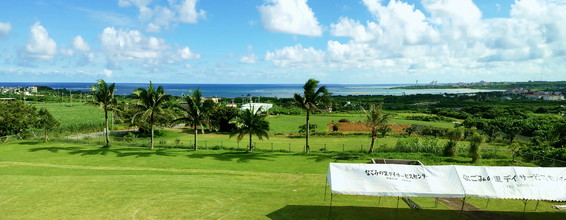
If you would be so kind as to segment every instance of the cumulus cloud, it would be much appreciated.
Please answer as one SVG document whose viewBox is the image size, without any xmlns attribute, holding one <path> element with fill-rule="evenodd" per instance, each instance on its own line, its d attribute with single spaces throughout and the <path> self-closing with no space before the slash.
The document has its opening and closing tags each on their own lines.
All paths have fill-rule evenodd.
<svg viewBox="0 0 566 220">
<path fill-rule="evenodd" d="M 73 47 L 74 49 L 79 51 L 86 52 L 90 50 L 90 46 L 85 42 L 83 38 L 80 35 L 73 38 Z"/>
<path fill-rule="evenodd" d="M 37 22 L 30 27 L 30 36 L 25 47 L 25 54 L 26 58 L 36 59 L 41 60 L 48 60 L 53 58 L 57 53 L 57 45 L 55 41 L 49 37 L 48 32 L 39 22 Z"/>
<path fill-rule="evenodd" d="M 113 73 L 113 71 L 108 69 L 104 69 L 101 74 L 105 76 L 106 77 L 111 77 Z"/>
<path fill-rule="evenodd" d="M 280 66 L 286 66 L 309 65 L 315 65 L 319 64 L 323 62 L 325 58 L 325 54 L 323 51 L 314 49 L 313 47 L 303 48 L 302 44 L 297 44 L 297 45 L 276 50 L 273 52 L 267 52 L 265 56 L 265 60 L 272 61 L 275 65 Z"/>
<path fill-rule="evenodd" d="M 170 45 L 163 39 L 144 35 L 136 30 L 128 30 L 116 29 L 113 27 L 108 27 L 104 29 L 100 35 L 101 46 L 107 61 L 107 69 L 119 69 L 122 62 L 138 62 L 142 67 L 149 68 L 153 68 L 158 65 L 166 63 L 173 63 L 180 60 L 195 59 L 199 59 L 201 55 L 190 50 L 190 47 L 176 48 Z"/>
<path fill-rule="evenodd" d="M 265 0 L 265 4 L 258 7 L 261 17 L 261 21 L 264 28 L 270 31 L 311 36 L 322 36 L 322 29 L 312 10 L 308 5 L 306 0 Z"/>
<path fill-rule="evenodd" d="M 101 46 L 107 58 L 110 67 L 117 68 L 120 61 L 141 61 L 153 63 L 157 62 L 161 59 L 165 52 L 169 47 L 164 40 L 153 37 L 149 37 L 142 35 L 139 31 L 131 30 L 117 30 L 112 27 L 106 27 L 100 35 Z"/>
<path fill-rule="evenodd" d="M 7 22 L 0 22 L 0 37 L 4 37 L 8 36 L 8 35 L 10 32 L 12 28 L 12 27 L 11 23 Z"/>
<path fill-rule="evenodd" d="M 381 35 L 381 31 L 379 27 L 376 23 L 368 21 L 366 26 L 362 25 L 359 21 L 344 17 L 342 17 L 337 24 L 331 24 L 331 34 L 335 36 L 339 36 L 350 37 L 359 42 L 365 42 L 373 40 L 376 38 L 376 35 Z"/>
<path fill-rule="evenodd" d="M 197 53 L 193 53 L 190 49 L 189 47 L 183 47 L 185 48 L 178 49 L 178 54 L 180 58 L 184 60 L 191 59 L 198 59 L 202 56 L 201 55 Z"/>
<path fill-rule="evenodd" d="M 330 32 L 333 36 L 350 38 L 345 42 L 330 39 L 324 49 L 304 48 L 301 44 L 267 52 L 265 58 L 277 66 L 309 65 L 314 68 L 338 69 L 352 71 L 356 69 L 375 70 L 384 74 L 446 74 L 468 76 L 479 74 L 505 74 L 526 73 L 541 62 L 549 62 L 544 65 L 555 66 L 551 62 L 558 62 L 566 56 L 566 29 L 562 28 L 566 20 L 566 4 L 548 0 L 517 0 L 511 7 L 508 18 L 484 18 L 479 8 L 470 0 L 421 0 L 425 13 L 414 6 L 401 0 L 382 1 L 378 0 L 363 0 L 362 3 L 373 17 L 366 21 L 345 17 L 339 18 L 336 23 L 330 24 Z M 505 66 L 510 69 L 504 71 Z"/>
<path fill-rule="evenodd" d="M 164 29 L 170 29 L 171 24 L 182 23 L 197 23 L 199 19 L 202 19 L 206 17 L 206 11 L 196 8 L 198 0 L 169 0 L 167 5 L 160 5 L 150 6 L 151 0 L 119 0 L 117 4 L 121 7 L 134 7 L 138 8 L 139 15 L 138 17 L 140 21 L 146 23 L 146 32 L 160 32 Z"/>
<path fill-rule="evenodd" d="M 254 54 L 250 54 L 246 56 L 242 56 L 240 59 L 240 63 L 251 64 L 253 64 L 257 62 L 258 57 Z"/>
</svg>

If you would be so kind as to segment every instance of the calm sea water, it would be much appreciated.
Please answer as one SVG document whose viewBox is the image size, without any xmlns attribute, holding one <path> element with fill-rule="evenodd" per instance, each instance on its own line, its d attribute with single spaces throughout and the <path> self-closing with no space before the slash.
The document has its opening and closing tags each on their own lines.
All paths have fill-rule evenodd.
<svg viewBox="0 0 566 220">
<path fill-rule="evenodd" d="M 181 96 L 185 94 L 189 94 L 189 90 L 195 90 L 200 87 L 204 97 L 220 97 L 231 98 L 249 96 L 278 97 L 284 98 L 291 97 L 296 93 L 302 93 L 302 88 L 303 84 L 154 84 L 157 86 L 163 86 L 166 92 L 172 95 Z M 393 87 L 405 86 L 409 84 L 320 84 L 328 87 L 327 88 L 334 95 L 340 95 L 344 96 L 351 95 L 407 95 L 418 94 L 471 93 L 490 91 L 497 91 L 495 90 L 457 89 L 390 89 Z M 77 83 L 55 82 L 0 82 L 0 87 L 9 87 L 48 86 L 55 89 L 65 89 L 79 91 L 90 91 L 90 87 L 95 83 Z M 148 83 L 116 83 L 116 89 L 115 94 L 124 95 L 131 94 L 136 88 L 147 88 Z"/>
</svg>

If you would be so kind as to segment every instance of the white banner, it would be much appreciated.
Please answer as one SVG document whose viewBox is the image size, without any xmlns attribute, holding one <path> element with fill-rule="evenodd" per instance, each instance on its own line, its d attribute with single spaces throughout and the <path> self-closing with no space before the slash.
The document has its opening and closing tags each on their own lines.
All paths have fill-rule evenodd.
<svg viewBox="0 0 566 220">
<path fill-rule="evenodd" d="M 424 197 L 460 197 L 469 196 L 490 198 L 513 199 L 566 201 L 566 168 L 515 167 L 492 167 L 470 166 L 426 166 L 383 164 L 353 164 L 331 163 L 327 177 L 333 193 L 356 195 L 381 196 Z"/>
<path fill-rule="evenodd" d="M 559 201 L 566 200 L 566 168 L 519 167 L 489 167 L 467 166 L 455 166 L 467 196 L 490 198 L 509 199 L 546 200 Z"/>
<path fill-rule="evenodd" d="M 431 197 L 464 197 L 464 191 L 456 173 L 451 171 L 455 169 L 450 166 L 425 166 L 382 164 L 351 164 L 331 163 L 328 175 L 328 179 L 333 193 L 356 195 L 383 196 Z"/>
</svg>

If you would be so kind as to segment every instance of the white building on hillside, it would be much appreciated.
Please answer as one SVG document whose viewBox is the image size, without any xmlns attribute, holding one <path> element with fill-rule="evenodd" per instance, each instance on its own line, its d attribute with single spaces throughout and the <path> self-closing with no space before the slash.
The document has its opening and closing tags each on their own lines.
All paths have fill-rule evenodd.
<svg viewBox="0 0 566 220">
<path fill-rule="evenodd" d="M 256 112 L 260 109 L 263 111 L 267 111 L 274 106 L 272 105 L 274 104 L 264 103 L 250 103 L 246 104 L 243 104 L 240 109 L 241 110 L 254 109 L 255 113 Z"/>
</svg>

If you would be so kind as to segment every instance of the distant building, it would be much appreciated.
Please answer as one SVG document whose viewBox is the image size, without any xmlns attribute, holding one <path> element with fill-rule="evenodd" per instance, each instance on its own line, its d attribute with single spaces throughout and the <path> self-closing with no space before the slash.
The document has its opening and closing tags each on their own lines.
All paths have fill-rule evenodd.
<svg viewBox="0 0 566 220">
<path fill-rule="evenodd" d="M 525 95 L 525 98 L 530 99 L 540 99 L 541 97 L 541 95 L 535 94 L 529 94 Z"/>
<path fill-rule="evenodd" d="M 562 95 L 541 95 L 543 100 L 551 100 L 555 101 L 564 100 L 564 96 Z"/>
<path fill-rule="evenodd" d="M 503 97 L 500 99 L 505 100 L 512 100 L 512 98 L 508 96 L 504 96 L 506 97 Z"/>
<path fill-rule="evenodd" d="M 232 107 L 237 108 L 237 104 L 233 103 L 226 104 L 227 107 Z"/>
<path fill-rule="evenodd" d="M 38 88 L 36 86 L 32 86 L 27 88 L 28 92 L 33 93 L 38 93 Z"/>
<path fill-rule="evenodd" d="M 243 104 L 240 109 L 241 110 L 253 109 L 256 112 L 261 109 L 261 111 L 267 111 L 274 106 L 272 105 L 274 104 L 264 103 L 249 103 L 247 104 Z"/>
</svg>

